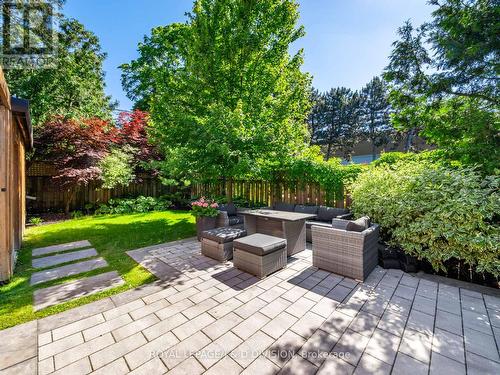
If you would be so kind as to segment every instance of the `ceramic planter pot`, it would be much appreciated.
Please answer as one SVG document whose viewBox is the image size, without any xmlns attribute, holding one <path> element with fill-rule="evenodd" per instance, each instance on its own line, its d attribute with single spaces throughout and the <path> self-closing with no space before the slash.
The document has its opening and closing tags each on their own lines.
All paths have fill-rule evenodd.
<svg viewBox="0 0 500 375">
<path fill-rule="evenodd" d="M 201 233 L 206 230 L 213 229 L 216 227 L 216 217 L 215 217 L 200 216 L 196 218 L 196 223 L 197 235 L 198 241 L 201 241 Z"/>
</svg>

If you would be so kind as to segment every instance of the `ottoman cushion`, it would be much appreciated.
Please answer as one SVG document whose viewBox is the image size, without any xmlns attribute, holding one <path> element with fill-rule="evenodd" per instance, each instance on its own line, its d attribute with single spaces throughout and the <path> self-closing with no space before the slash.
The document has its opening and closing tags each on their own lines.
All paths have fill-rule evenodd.
<svg viewBox="0 0 500 375">
<path fill-rule="evenodd" d="M 203 237 L 212 240 L 219 243 L 225 243 L 233 241 L 238 238 L 242 237 L 246 235 L 246 230 L 232 227 L 221 227 L 201 232 Z"/>
<path fill-rule="evenodd" d="M 286 239 L 280 238 L 259 233 L 256 233 L 249 236 L 235 240 L 234 243 L 234 247 L 256 255 L 262 256 L 276 251 L 286 247 Z"/>
</svg>

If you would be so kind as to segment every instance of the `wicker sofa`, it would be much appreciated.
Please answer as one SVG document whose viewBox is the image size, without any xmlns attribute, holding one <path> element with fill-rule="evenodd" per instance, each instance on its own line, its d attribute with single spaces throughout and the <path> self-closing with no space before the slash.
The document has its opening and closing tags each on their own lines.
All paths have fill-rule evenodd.
<svg viewBox="0 0 500 375">
<path fill-rule="evenodd" d="M 320 225 L 313 225 L 311 229 L 312 233 L 313 263 L 314 266 L 334 273 L 362 281 L 368 276 L 378 263 L 378 252 L 379 226 L 373 223 L 363 230 L 355 225 L 355 231 L 348 227 L 350 221 L 344 220 L 339 221 L 346 222 L 345 229 L 341 229 L 344 224 L 334 219 L 333 226 L 328 227 Z"/>
<path fill-rule="evenodd" d="M 238 210 L 232 202 L 227 204 L 221 204 L 219 207 L 219 214 L 216 219 L 216 227 L 228 227 L 237 225 L 241 225 L 245 222 L 243 216 L 238 214 Z"/>
<path fill-rule="evenodd" d="M 324 206 L 308 205 L 301 205 L 279 202 L 268 209 L 271 209 L 280 211 L 297 212 L 316 215 L 316 218 L 310 220 L 306 220 L 306 241 L 311 243 L 312 239 L 311 226 L 316 225 L 331 227 L 332 219 L 351 219 L 353 215 L 348 209 Z"/>
</svg>

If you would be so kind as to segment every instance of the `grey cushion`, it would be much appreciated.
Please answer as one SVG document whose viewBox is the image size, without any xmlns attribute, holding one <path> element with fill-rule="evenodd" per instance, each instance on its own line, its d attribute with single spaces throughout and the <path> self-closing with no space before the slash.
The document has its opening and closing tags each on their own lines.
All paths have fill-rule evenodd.
<svg viewBox="0 0 500 375">
<path fill-rule="evenodd" d="M 201 232 L 203 237 L 212 240 L 219 243 L 225 243 L 230 242 L 238 238 L 242 237 L 246 235 L 246 230 L 237 228 L 225 227 L 221 227 Z"/>
<path fill-rule="evenodd" d="M 228 203 L 226 204 L 222 204 L 219 206 L 219 210 L 227 212 L 228 216 L 236 216 L 237 212 L 236 206 L 232 203 Z"/>
<path fill-rule="evenodd" d="M 340 215 L 349 213 L 349 209 L 337 208 L 324 206 L 320 206 L 318 210 L 317 220 L 320 221 L 330 222 L 333 219 Z"/>
<path fill-rule="evenodd" d="M 296 205 L 294 211 L 296 212 L 308 214 L 312 214 L 317 215 L 318 211 L 318 206 L 299 205 Z"/>
<path fill-rule="evenodd" d="M 314 225 L 322 226 L 327 227 L 331 227 L 331 223 L 326 223 L 321 221 L 307 220 L 306 223 L 306 228 L 310 228 Z"/>
<path fill-rule="evenodd" d="M 280 202 L 279 202 L 274 205 L 274 210 L 283 211 L 293 212 L 295 207 L 295 204 L 286 203 Z"/>
<path fill-rule="evenodd" d="M 256 255 L 262 256 L 276 251 L 282 249 L 286 247 L 286 240 L 284 239 L 259 233 L 257 233 L 235 240 L 233 245 L 234 247 Z"/>
<path fill-rule="evenodd" d="M 365 216 L 353 221 L 348 221 L 347 227 L 345 229 L 349 231 L 363 232 L 365 230 L 369 228 L 370 224 L 370 218 Z"/>
<path fill-rule="evenodd" d="M 345 230 L 346 230 L 349 223 L 349 220 L 338 219 L 334 218 L 333 220 L 332 218 L 332 228 L 336 229 Z"/>
<path fill-rule="evenodd" d="M 242 217 L 236 216 L 230 216 L 229 219 L 229 225 L 231 226 L 235 225 L 242 224 L 244 223 L 244 219 Z"/>
</svg>

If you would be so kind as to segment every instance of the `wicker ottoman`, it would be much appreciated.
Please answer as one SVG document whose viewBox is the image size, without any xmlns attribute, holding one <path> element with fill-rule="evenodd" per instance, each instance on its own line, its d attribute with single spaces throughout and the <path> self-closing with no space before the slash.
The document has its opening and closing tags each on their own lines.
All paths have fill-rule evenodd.
<svg viewBox="0 0 500 375">
<path fill-rule="evenodd" d="M 238 238 L 242 237 L 246 235 L 246 230 L 232 227 L 221 227 L 202 232 L 201 249 L 202 254 L 208 257 L 224 262 L 233 258 L 233 241 Z"/>
<path fill-rule="evenodd" d="M 233 244 L 234 245 L 233 256 L 233 263 L 236 268 L 254 275 L 260 278 L 263 278 L 272 273 L 286 267 L 287 261 L 287 244 L 285 239 L 280 238 L 259 233 L 256 233 L 249 236 L 235 240 Z"/>
</svg>

